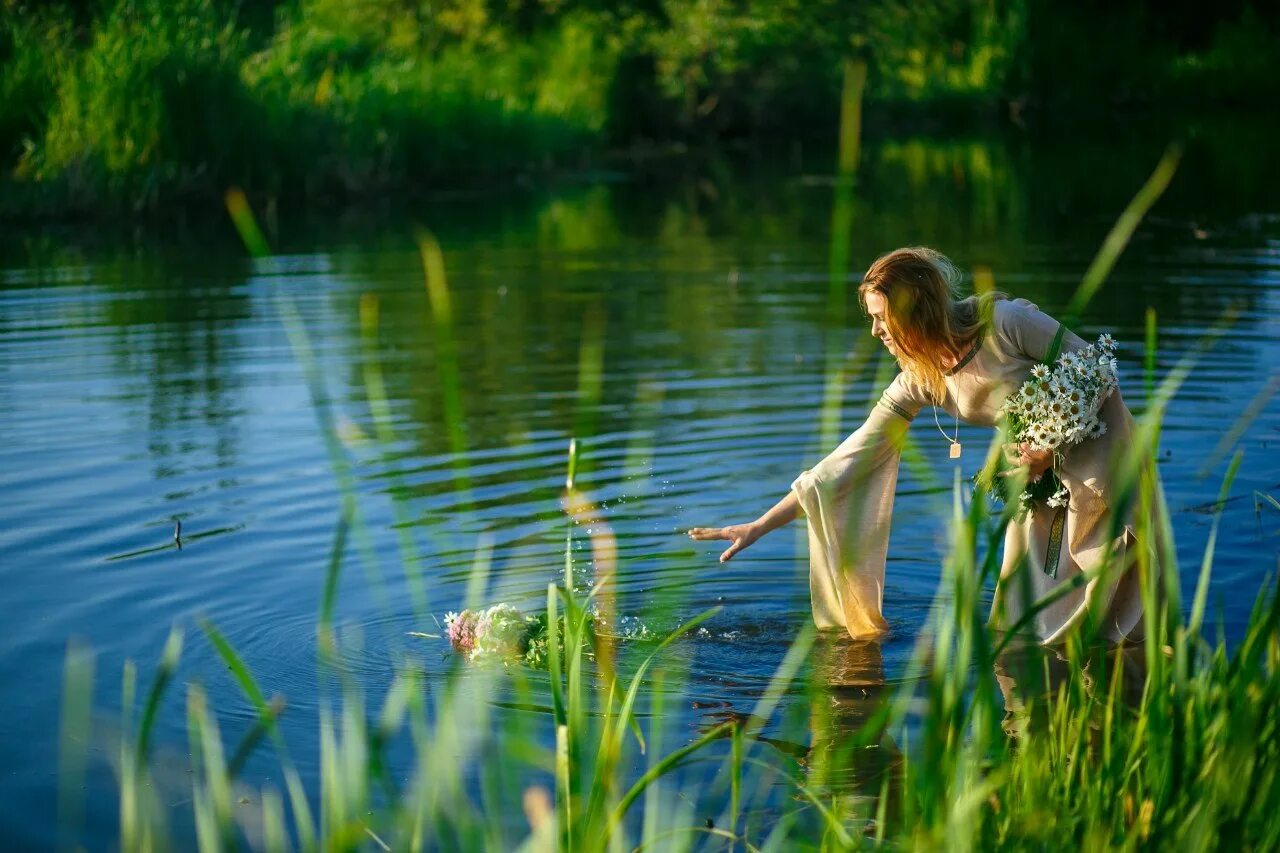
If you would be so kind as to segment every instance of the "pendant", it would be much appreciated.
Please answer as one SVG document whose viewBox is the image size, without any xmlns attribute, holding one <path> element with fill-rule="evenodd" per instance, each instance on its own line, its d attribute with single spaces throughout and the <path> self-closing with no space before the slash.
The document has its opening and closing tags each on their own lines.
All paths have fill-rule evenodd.
<svg viewBox="0 0 1280 853">
<path fill-rule="evenodd" d="M 952 441 L 950 447 L 949 455 L 951 459 L 958 459 L 961 455 L 961 444 L 957 441 Z"/>
</svg>

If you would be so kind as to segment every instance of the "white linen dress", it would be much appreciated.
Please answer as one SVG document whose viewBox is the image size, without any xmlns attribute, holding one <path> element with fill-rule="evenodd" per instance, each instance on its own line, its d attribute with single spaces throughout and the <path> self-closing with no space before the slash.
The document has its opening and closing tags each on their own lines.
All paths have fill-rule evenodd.
<svg viewBox="0 0 1280 853">
<path fill-rule="evenodd" d="M 803 473 L 791 484 L 808 525 L 813 618 L 819 628 L 844 627 L 853 638 L 872 638 L 889 628 L 882 614 L 886 554 L 902 442 L 910 422 L 922 408 L 932 404 L 922 388 L 899 373 L 860 427 L 817 465 Z M 1058 475 L 1070 492 L 1069 506 L 1062 511 L 1043 506 L 1007 526 L 1001 572 L 992 609 L 992 625 L 1012 629 L 1033 603 L 1081 573 L 1097 567 L 1110 551 L 1121 565 L 1130 566 L 1137 541 L 1129 509 L 1122 528 L 1112 523 L 1110 473 L 1113 455 L 1131 446 L 1134 422 L 1117 389 L 1103 405 L 1099 416 L 1108 425 L 1106 434 L 1066 450 Z M 946 376 L 947 395 L 940 408 L 968 424 L 995 426 L 1003 399 L 1026 381 L 1032 367 L 1044 360 L 1060 324 L 1024 299 L 995 301 L 990 319 L 966 356 Z M 1137 572 L 1131 566 L 1117 576 L 1090 579 L 1038 613 L 1027 628 L 1045 645 L 1061 642 L 1089 617 L 1102 637 L 1113 642 L 1140 637 L 1144 612 Z M 1069 331 L 1063 336 L 1061 352 L 1081 350 L 1086 343 Z"/>
</svg>

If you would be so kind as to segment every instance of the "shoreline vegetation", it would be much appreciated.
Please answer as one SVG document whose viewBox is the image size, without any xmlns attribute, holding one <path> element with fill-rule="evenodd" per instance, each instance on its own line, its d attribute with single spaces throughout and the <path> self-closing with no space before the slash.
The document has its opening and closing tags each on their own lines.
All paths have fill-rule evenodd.
<svg viewBox="0 0 1280 853">
<path fill-rule="evenodd" d="M 761 0 L 617 4 L 407 0 L 219 2 L 212 0 L 72 0 L 43 4 L 1 0 L 0 12 L 0 218 L 57 218 L 216 203 L 228 186 L 239 186 L 253 199 L 330 203 L 381 195 L 400 196 L 599 171 L 716 145 L 835 136 L 844 64 L 851 59 L 866 63 L 863 137 L 883 137 L 903 128 L 1003 127 L 1045 133 L 1147 111 L 1211 112 L 1273 101 L 1277 83 L 1266 62 L 1280 44 L 1280 14 L 1247 2 L 1172 11 L 1156 2 L 1095 11 L 1019 0 L 996 4 L 935 0 L 919 4 L 772 3 Z"/>
</svg>

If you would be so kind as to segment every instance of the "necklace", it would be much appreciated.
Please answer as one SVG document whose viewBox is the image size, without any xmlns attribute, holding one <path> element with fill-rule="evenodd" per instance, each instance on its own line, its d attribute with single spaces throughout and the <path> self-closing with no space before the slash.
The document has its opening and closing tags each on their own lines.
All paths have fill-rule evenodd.
<svg viewBox="0 0 1280 853">
<path fill-rule="evenodd" d="M 934 405 L 933 410 L 935 422 L 939 431 L 950 444 L 949 453 L 949 459 L 960 459 L 962 449 L 959 440 L 959 428 L 958 405 L 955 417 L 955 436 L 948 435 L 942 428 L 938 419 L 937 412 L 938 406 Z M 947 376 L 955 373 L 972 358 L 981 342 L 981 333 L 975 339 L 974 344 L 966 356 L 958 359 L 951 369 L 947 371 Z"/>
<path fill-rule="evenodd" d="M 955 419 L 955 436 L 948 435 L 942 428 L 938 420 L 937 411 L 938 407 L 934 405 L 933 410 L 936 425 L 940 432 L 950 443 L 949 458 L 954 459 L 960 458 L 961 454 L 961 445 L 958 440 L 959 436 L 958 421 L 958 407 Z"/>
</svg>

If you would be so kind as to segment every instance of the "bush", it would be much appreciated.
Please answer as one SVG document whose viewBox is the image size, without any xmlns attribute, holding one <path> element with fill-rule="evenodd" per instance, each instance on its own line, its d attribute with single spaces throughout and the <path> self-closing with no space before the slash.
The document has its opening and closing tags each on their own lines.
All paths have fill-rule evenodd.
<svg viewBox="0 0 1280 853">
<path fill-rule="evenodd" d="M 90 46 L 63 71 L 42 142 L 22 164 L 21 171 L 39 180 L 61 183 L 74 198 L 90 201 L 122 195 L 141 203 L 250 170 L 256 148 L 257 111 L 245 92 L 237 74 L 243 36 L 232 26 L 219 20 L 211 0 L 140 0 L 118 4 L 93 34 Z"/>
<path fill-rule="evenodd" d="M 13 163 L 42 135 L 51 106 L 56 98 L 60 57 L 66 56 L 71 47 L 70 33 L 67 27 L 42 16 L 13 14 L 0 17 L 0 106 L 0 163 Z"/>
<path fill-rule="evenodd" d="M 279 148 L 273 159 L 279 181 L 286 186 L 356 191 L 401 181 L 452 183 L 467 177 L 506 173 L 555 161 L 595 142 L 605 122 L 606 90 L 618 55 L 615 47 L 596 35 L 587 18 L 571 16 L 552 29 L 519 44 L 481 49 L 458 44 L 427 55 L 374 44 L 355 32 L 341 33 L 304 18 L 283 29 L 269 48 L 247 62 L 244 79 L 270 119 L 270 134 Z"/>
</svg>

